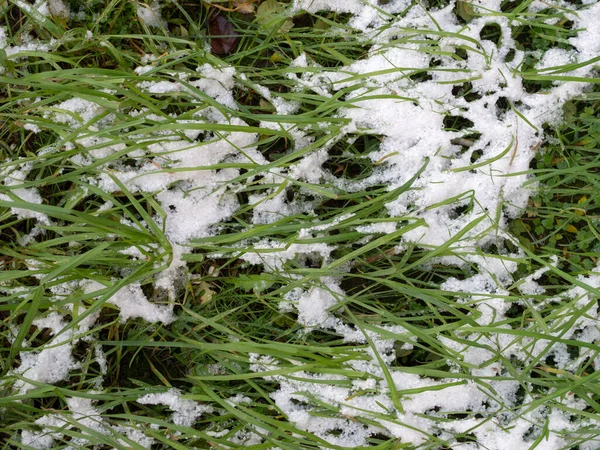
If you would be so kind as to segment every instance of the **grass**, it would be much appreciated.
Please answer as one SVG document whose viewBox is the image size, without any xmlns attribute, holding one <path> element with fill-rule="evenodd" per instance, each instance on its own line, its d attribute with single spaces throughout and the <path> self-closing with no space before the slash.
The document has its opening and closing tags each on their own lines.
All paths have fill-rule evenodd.
<svg viewBox="0 0 600 450">
<path fill-rule="evenodd" d="M 379 148 L 382 138 L 375 133 L 346 133 L 350 121 L 341 111 L 354 107 L 353 92 L 370 83 L 374 73 L 352 75 L 330 95 L 300 88 L 304 79 L 322 70 L 293 63 L 302 56 L 328 70 L 339 71 L 365 56 L 375 41 L 387 35 L 384 47 L 418 45 L 423 54 L 464 60 L 472 53 L 487 55 L 479 40 L 502 40 L 497 27 L 485 27 L 478 38 L 416 28 L 399 32 L 387 22 L 376 35 L 362 36 L 351 27 L 351 15 L 326 11 L 293 14 L 294 28 L 279 32 L 289 18 L 285 5 L 279 4 L 268 21 L 237 13 L 226 15 L 241 35 L 236 51 L 220 58 L 207 51 L 209 8 L 205 3 L 172 3 L 161 13 L 169 29 L 150 27 L 137 19 L 136 3 L 125 0 L 70 2 L 78 17 L 42 16 L 21 0 L 0 4 L 0 19 L 9 45 L 25 45 L 27 36 L 49 48 L 29 48 L 12 57 L 0 49 L 0 169 L 5 183 L 0 187 L 1 281 L 0 319 L 0 440 L 4 448 L 31 448 L 21 438 L 28 432 L 54 437 L 52 448 L 145 448 L 139 433 L 155 440 L 152 449 L 249 447 L 259 449 L 353 448 L 350 433 L 365 435 L 363 447 L 440 449 L 483 448 L 482 428 L 519 428 L 529 448 L 596 449 L 600 414 L 597 321 L 598 206 L 597 183 L 599 120 L 598 77 L 588 79 L 591 88 L 563 105 L 563 121 L 547 127 L 528 172 L 532 192 L 527 209 L 500 231 L 501 212 L 489 211 L 492 221 L 478 218 L 437 248 L 403 241 L 406 234 L 424 225 L 415 210 L 390 219 L 385 205 L 411 192 L 417 175 L 392 191 L 385 182 L 356 185 L 381 169 L 367 157 Z M 168 238 L 165 205 L 152 193 L 124 184 L 118 176 L 157 159 L 161 172 L 171 174 L 208 171 L 234 175 L 210 189 L 240 205 L 202 237 L 193 238 L 170 293 L 159 284 L 179 247 Z M 499 12 L 480 10 L 476 14 L 514 22 L 512 31 L 518 50 L 536 51 L 516 70 L 529 93 L 551 88 L 554 81 L 578 82 L 578 77 L 563 75 L 574 63 L 543 72 L 535 68 L 542 52 L 570 48 L 568 39 L 575 35 L 568 9 L 549 7 L 531 14 L 528 1 L 503 2 Z M 257 132 L 262 164 L 249 146 L 235 149 L 249 158 L 224 158 L 192 168 L 178 168 L 173 150 L 160 145 L 165 139 L 202 140 L 207 148 Z M 419 431 L 404 415 L 421 399 L 439 392 L 467 392 L 487 403 L 488 410 L 430 408 L 417 414 L 424 439 L 417 446 L 384 430 L 404 427 L 405 435 Z M 34 351 L 60 349 L 60 341 L 71 345 L 72 365 L 66 376 L 33 381 L 31 389 L 19 390 L 27 380 L 16 370 Z M 158 307 L 174 304 L 174 321 L 154 324 L 139 318 L 123 321 L 112 297 L 128 285 L 144 293 Z M 168 407 L 137 402 L 144 395 L 164 392 L 174 387 L 208 410 L 189 425 L 175 423 Z M 304 326 L 298 310 L 281 306 L 309 293 L 335 298 L 335 327 Z M 515 268 L 505 289 L 465 292 L 443 283 L 484 274 L 482 258 Z M 430 68 L 386 71 L 416 84 L 449 72 L 459 97 L 473 102 L 475 77 L 467 69 Z M 232 97 L 237 109 L 197 87 L 198 66 L 235 67 Z M 325 148 L 329 154 L 323 163 L 331 177 L 318 183 L 290 175 L 299 161 Z M 262 221 L 255 216 L 261 205 L 282 197 L 297 206 Z M 450 113 L 443 125 L 476 142 L 480 135 Z M 189 89 L 153 94 L 139 84 L 178 81 Z M 304 421 L 292 419 L 276 393 L 290 392 L 292 404 L 307 415 Z M 366 238 L 356 227 L 397 223 L 395 231 Z M 456 205 L 458 217 L 471 211 L 478 199 L 461 196 L 440 206 Z M 507 305 L 504 319 L 485 323 L 486 304 Z M 271 245 L 307 249 L 300 258 L 277 258 Z M 57 330 L 41 327 L 39 319 L 55 312 L 63 319 Z M 465 173 L 493 163 L 474 154 Z M 525 295 L 526 278 L 534 273 L 541 290 Z M 74 112 L 63 103 L 76 97 L 88 101 Z M 36 188 L 42 201 L 27 201 L 22 190 Z M 434 36 L 457 40 L 455 51 L 446 49 Z M 489 234 L 497 237 L 480 248 L 469 244 Z M 212 107 L 230 120 L 228 124 L 213 120 Z M 480 350 L 481 361 L 464 357 L 473 347 Z M 93 406 L 98 413 L 73 405 L 74 398 Z M 501 390 L 504 385 L 515 391 L 509 402 Z M 297 111 L 283 115 L 278 101 Z M 140 76 L 133 71 L 140 65 L 152 66 Z M 430 2 L 431 12 L 448 2 Z M 415 388 L 406 387 L 402 380 L 415 380 Z M 328 425 L 328 433 L 319 433 L 319 423 Z M 555 428 L 557 414 L 567 423 Z M 459 19 L 470 20 L 468 8 Z M 200 184 L 184 192 L 190 197 Z M 313 226 L 322 233 L 304 233 Z"/>
</svg>

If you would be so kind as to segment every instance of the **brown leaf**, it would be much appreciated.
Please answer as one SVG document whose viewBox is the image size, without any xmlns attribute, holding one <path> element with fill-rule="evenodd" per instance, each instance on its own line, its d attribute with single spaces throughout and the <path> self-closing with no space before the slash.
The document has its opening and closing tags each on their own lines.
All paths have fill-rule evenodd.
<svg viewBox="0 0 600 450">
<path fill-rule="evenodd" d="M 203 305 L 211 301 L 214 294 L 214 292 L 211 288 L 211 284 L 208 283 L 204 281 L 201 281 L 199 290 L 200 294 L 200 304 Z"/>
<path fill-rule="evenodd" d="M 251 14 L 255 12 L 254 0 L 247 1 L 241 0 L 243 1 L 237 1 L 233 0 L 232 5 L 233 6 L 235 11 L 240 13 L 243 14 Z"/>
<path fill-rule="evenodd" d="M 212 53 L 219 55 L 228 55 L 236 49 L 239 39 L 238 34 L 234 27 L 225 17 L 218 14 L 213 14 L 209 20 L 209 34 L 211 37 L 210 44 Z"/>
<path fill-rule="evenodd" d="M 205 0 L 210 6 L 222 11 L 231 12 L 238 12 L 242 14 L 250 14 L 255 12 L 255 8 L 253 3 L 259 0 L 234 0 L 230 2 L 231 7 L 222 6 L 216 2 L 212 2 Z"/>
</svg>

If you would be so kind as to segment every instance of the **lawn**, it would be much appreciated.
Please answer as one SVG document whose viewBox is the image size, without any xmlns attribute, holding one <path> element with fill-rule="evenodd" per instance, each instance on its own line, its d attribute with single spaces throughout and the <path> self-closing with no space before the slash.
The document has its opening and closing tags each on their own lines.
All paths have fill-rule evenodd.
<svg viewBox="0 0 600 450">
<path fill-rule="evenodd" d="M 280 449 L 595 450 L 600 448 L 600 42 L 600 2 L 593 0 L 288 0 L 221 1 L 193 0 L 0 0 L 0 449 Z"/>
</svg>

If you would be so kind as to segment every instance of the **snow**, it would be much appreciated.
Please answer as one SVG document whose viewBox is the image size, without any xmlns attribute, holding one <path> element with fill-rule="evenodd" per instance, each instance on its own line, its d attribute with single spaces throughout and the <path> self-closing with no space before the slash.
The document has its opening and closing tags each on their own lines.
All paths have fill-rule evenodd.
<svg viewBox="0 0 600 450">
<path fill-rule="evenodd" d="M 17 380 L 14 387 L 21 393 L 25 393 L 35 387 L 29 380 L 36 382 L 53 384 L 66 379 L 71 370 L 80 366 L 71 356 L 73 330 L 62 332 L 66 324 L 58 313 L 54 312 L 45 317 L 34 320 L 32 324 L 42 329 L 49 328 L 53 337 L 44 348 L 36 352 L 20 352 L 21 363 L 14 373 L 24 377 Z"/>
<path fill-rule="evenodd" d="M 296 260 L 308 257 L 324 258 L 326 260 L 334 247 L 323 244 L 295 244 L 287 245 L 283 243 L 270 240 L 261 240 L 253 247 L 252 251 L 241 255 L 241 259 L 249 262 L 253 264 L 262 264 L 269 270 L 274 271 L 282 269 L 285 262 L 291 260 Z"/>
<path fill-rule="evenodd" d="M 297 321 L 305 327 L 308 328 L 319 326 L 324 326 L 332 314 L 328 310 L 336 305 L 337 301 L 333 295 L 326 291 L 320 288 L 313 288 L 311 291 L 301 296 L 298 301 L 296 306 L 298 311 L 298 317 Z"/>
<path fill-rule="evenodd" d="M 137 403 L 148 405 L 163 405 L 168 407 L 173 413 L 172 417 L 173 421 L 176 425 L 187 426 L 192 426 L 196 420 L 204 414 L 212 412 L 213 408 L 207 405 L 202 405 L 195 401 L 183 398 L 177 389 L 170 389 L 169 392 L 146 394 L 137 399 Z"/>
<path fill-rule="evenodd" d="M 52 40 L 48 43 L 35 41 L 29 36 L 25 34 L 21 36 L 22 45 L 8 45 L 6 31 L 5 27 L 0 26 L 0 49 L 4 50 L 4 51 L 9 58 L 16 58 L 23 52 L 37 51 L 42 52 L 49 52 L 56 41 Z M 31 6 L 16 0 L 15 3 L 27 7 Z M 0 65 L 0 73 L 4 73 L 5 68 Z"/>
<path fill-rule="evenodd" d="M 158 305 L 150 302 L 142 290 L 139 282 L 135 282 L 127 285 L 118 290 L 109 298 L 108 303 L 115 305 L 119 308 L 119 315 L 123 323 L 132 318 L 141 318 L 149 322 L 161 322 L 165 324 L 171 323 L 175 318 L 172 312 L 172 306 L 168 305 Z M 93 281 L 85 281 L 81 283 L 84 293 L 93 293 L 107 289 L 100 283 Z"/>
<path fill-rule="evenodd" d="M 56 448 L 55 441 L 63 438 L 65 434 L 58 430 L 67 430 L 78 429 L 79 435 L 71 438 L 70 443 L 74 446 L 69 448 L 79 448 L 90 444 L 90 440 L 86 436 L 93 437 L 93 433 L 105 435 L 112 435 L 117 438 L 120 448 L 129 447 L 128 442 L 124 438 L 135 441 L 139 445 L 145 448 L 150 449 L 155 440 L 145 435 L 142 429 L 129 426 L 118 425 L 114 426 L 107 422 L 102 416 L 100 411 L 94 405 L 94 400 L 90 398 L 76 397 L 66 397 L 65 402 L 68 410 L 45 415 L 35 421 L 35 424 L 41 427 L 41 431 L 23 430 L 21 434 L 21 443 L 35 449 L 44 450 Z"/>
<path fill-rule="evenodd" d="M 160 12 L 162 6 L 158 0 L 153 0 L 148 4 L 140 2 L 136 3 L 137 13 L 138 18 L 148 26 L 158 28 L 162 27 L 166 27 L 166 22 L 162 18 Z"/>
<path fill-rule="evenodd" d="M 4 170 L 0 171 L 0 176 L 3 181 L 3 185 L 7 187 L 17 186 L 25 181 L 31 169 L 31 163 L 21 163 L 12 170 Z M 21 201 L 34 204 L 42 204 L 43 200 L 36 188 L 12 188 L 11 193 Z M 36 220 L 43 224 L 50 225 L 50 218 L 45 214 L 26 208 L 11 207 L 11 212 L 21 219 L 31 218 Z M 0 194 L 0 200 L 9 202 L 13 200 L 6 194 Z"/>
<path fill-rule="evenodd" d="M 70 11 L 69 4 L 64 2 L 63 0 L 48 0 L 47 5 L 49 12 L 53 17 L 57 17 L 62 19 L 66 19 L 70 16 Z"/>
<path fill-rule="evenodd" d="M 311 432 L 335 445 L 354 446 L 367 445 L 366 439 L 371 433 L 384 431 L 406 443 L 417 445 L 424 444 L 433 430 L 424 416 L 435 410 L 437 415 L 457 411 L 495 415 L 501 417 L 505 408 L 518 408 L 516 393 L 520 385 L 518 381 L 492 380 L 502 369 L 499 363 L 487 363 L 494 360 L 497 350 L 509 358 L 510 352 L 526 363 L 540 353 L 542 349 L 522 351 L 529 347 L 530 339 L 525 339 L 521 344 L 509 341 L 501 334 L 496 342 L 480 335 L 468 338 L 488 348 L 450 341 L 444 338 L 444 344 L 453 349 L 468 363 L 481 369 L 472 370 L 474 376 L 493 377 L 486 382 L 502 403 L 493 402 L 488 393 L 472 381 L 439 382 L 401 371 L 392 373 L 396 390 L 418 390 L 402 399 L 403 412 L 396 411 L 390 400 L 386 383 L 375 379 L 382 379 L 381 367 L 373 355 L 371 361 L 352 361 L 348 363 L 357 371 L 374 377 L 359 383 L 354 382 L 352 389 L 333 383 L 323 384 L 325 380 L 336 381 L 337 376 L 296 373 L 293 379 L 280 376 L 270 377 L 281 386 L 272 396 L 276 403 L 297 426 Z M 512 425 L 509 434 L 503 424 L 470 418 L 437 423 L 436 428 L 444 434 L 472 429 L 478 443 L 489 448 L 508 449 L 512 448 L 529 449 L 531 444 L 525 437 L 533 423 L 542 425 L 547 419 L 551 430 L 575 430 L 576 426 L 569 422 L 568 415 L 559 410 L 548 412 L 537 409 L 521 417 L 507 418 Z M 320 402 L 340 408 L 340 412 L 346 419 L 336 418 L 324 419 L 310 413 Z M 597 320 L 580 318 L 575 328 L 595 331 L 584 338 L 586 342 L 595 342 L 600 335 L 593 325 Z M 259 372 L 277 369 L 277 361 L 256 355 L 253 370 Z M 557 367 L 563 367 L 570 359 L 564 345 L 551 348 L 558 362 Z M 368 418 L 380 424 L 380 429 L 376 431 L 370 426 L 359 426 L 346 418 Z M 565 440 L 551 433 L 544 448 L 559 448 L 565 445 Z M 581 299 L 582 307 L 586 309 L 589 317 L 597 317 L 597 303 Z M 313 299 L 320 306 L 329 302 L 309 293 L 300 297 Z M 585 408 L 585 402 L 569 400 L 570 407 Z M 386 354 L 385 342 L 381 341 L 376 344 L 379 354 Z M 330 430 L 343 429 L 342 435 L 331 437 Z M 332 327 L 332 323 L 323 316 L 322 328 Z M 564 298 L 576 296 L 577 287 L 565 294 Z M 589 276 L 584 282 L 592 286 L 598 281 Z M 495 321 L 500 323 L 503 319 L 500 312 Z M 387 414 L 390 419 L 382 420 L 380 414 Z M 570 331 L 564 338 L 575 338 Z M 580 358 L 573 366 L 582 362 Z M 576 339 L 583 339 L 581 333 Z"/>
</svg>

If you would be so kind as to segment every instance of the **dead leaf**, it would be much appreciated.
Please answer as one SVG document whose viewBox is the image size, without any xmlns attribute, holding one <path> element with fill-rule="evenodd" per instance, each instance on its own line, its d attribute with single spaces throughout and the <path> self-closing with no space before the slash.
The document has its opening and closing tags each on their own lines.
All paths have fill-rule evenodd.
<svg viewBox="0 0 600 450">
<path fill-rule="evenodd" d="M 277 27 L 278 32 L 283 33 L 287 33 L 294 27 L 294 23 L 290 18 L 286 18 L 282 15 L 285 5 L 274 0 L 266 0 L 260 4 L 256 12 L 256 20 L 263 29 L 273 28 Z"/>
<path fill-rule="evenodd" d="M 239 39 L 238 34 L 233 25 L 223 16 L 217 13 L 218 14 L 213 14 L 209 21 L 209 34 L 211 37 L 210 44 L 212 53 L 219 55 L 228 55 L 236 49 Z"/>
<path fill-rule="evenodd" d="M 280 27 L 278 31 L 281 33 L 285 33 L 284 34 L 288 32 L 296 25 L 294 23 L 291 18 L 290 20 L 289 17 Z"/>
<path fill-rule="evenodd" d="M 258 8 L 256 14 L 256 19 L 262 26 L 266 26 L 273 20 L 273 16 L 279 11 L 280 7 L 279 3 L 275 0 L 266 0 L 261 3 Z"/>
<path fill-rule="evenodd" d="M 470 21 L 477 16 L 474 10 L 473 4 L 468 0 L 458 0 L 455 9 L 455 13 L 466 22 L 472 22 Z"/>
<path fill-rule="evenodd" d="M 242 14 L 251 14 L 255 12 L 255 8 L 254 1 L 237 1 L 233 0 L 232 5 L 233 6 L 235 11 L 238 12 Z"/>
<path fill-rule="evenodd" d="M 270 60 L 271 63 L 276 63 L 280 62 L 284 60 L 284 58 L 280 53 L 276 52 L 275 52 L 271 55 Z"/>
<path fill-rule="evenodd" d="M 210 6 L 222 11 L 231 12 L 238 12 L 242 14 L 250 14 L 254 13 L 255 9 L 254 4 L 257 0 L 253 0 L 235 1 L 230 2 L 231 7 L 222 6 L 216 2 L 207 2 Z"/>
<path fill-rule="evenodd" d="M 213 296 L 214 292 L 211 288 L 210 284 L 202 280 L 199 284 L 199 292 L 201 292 L 200 299 L 200 304 L 203 305 L 211 301 Z"/>
</svg>

